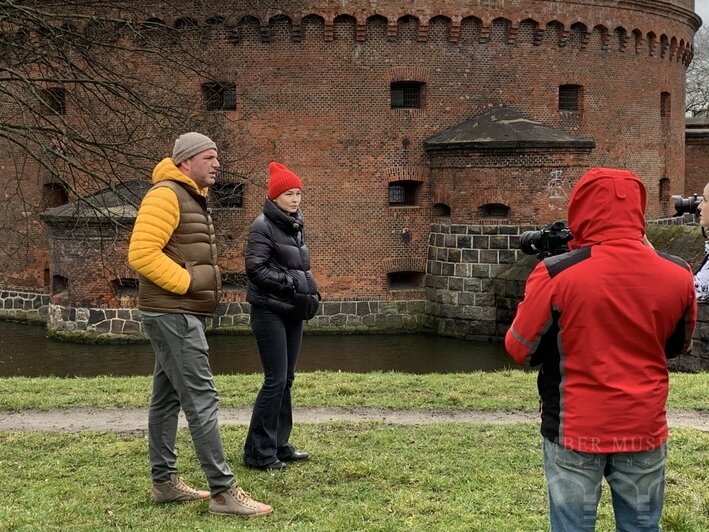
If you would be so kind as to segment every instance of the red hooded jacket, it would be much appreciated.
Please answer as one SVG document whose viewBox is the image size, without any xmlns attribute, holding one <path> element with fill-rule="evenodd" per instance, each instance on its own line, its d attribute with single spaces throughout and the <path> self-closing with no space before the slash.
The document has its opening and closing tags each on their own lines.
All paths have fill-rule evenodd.
<svg viewBox="0 0 709 532">
<path fill-rule="evenodd" d="M 569 228 L 574 238 L 574 251 L 548 258 L 538 264 L 528 278 L 524 297 L 505 339 L 506 350 L 518 363 L 541 364 L 538 385 L 541 401 L 542 435 L 568 449 L 590 453 L 638 452 L 653 449 L 666 442 L 668 436 L 665 405 L 668 393 L 667 359 L 684 353 L 689 349 L 696 320 L 696 300 L 691 269 L 682 259 L 657 251 L 643 243 L 645 188 L 638 176 L 626 170 L 595 168 L 585 174 L 573 189 L 568 206 Z"/>
</svg>

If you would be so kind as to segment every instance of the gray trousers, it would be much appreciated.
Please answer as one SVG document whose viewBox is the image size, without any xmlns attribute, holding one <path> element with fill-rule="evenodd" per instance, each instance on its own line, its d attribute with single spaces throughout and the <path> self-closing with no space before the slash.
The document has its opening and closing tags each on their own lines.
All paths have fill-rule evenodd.
<svg viewBox="0 0 709 532">
<path fill-rule="evenodd" d="M 143 323 L 156 356 L 148 424 L 149 454 L 153 482 L 163 482 L 168 480 L 171 473 L 177 474 L 175 444 L 180 407 L 184 410 L 197 456 L 213 496 L 226 490 L 235 482 L 234 475 L 225 460 L 217 419 L 218 397 L 208 359 L 208 346 L 204 332 L 204 323 L 195 316 L 187 314 L 164 314 L 156 316 L 143 316 Z"/>
</svg>

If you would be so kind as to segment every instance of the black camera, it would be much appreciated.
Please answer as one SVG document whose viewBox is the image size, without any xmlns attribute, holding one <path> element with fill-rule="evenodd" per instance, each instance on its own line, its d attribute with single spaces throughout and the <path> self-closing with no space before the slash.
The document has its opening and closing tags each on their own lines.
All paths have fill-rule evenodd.
<svg viewBox="0 0 709 532">
<path fill-rule="evenodd" d="M 699 216 L 699 205 L 703 200 L 703 196 L 695 194 L 687 198 L 684 198 L 680 195 L 675 195 L 671 196 L 674 203 L 676 213 L 675 216 L 681 216 L 686 213 L 692 214 L 695 216 Z"/>
<path fill-rule="evenodd" d="M 537 254 L 540 259 L 569 251 L 567 243 L 573 238 L 571 233 L 563 221 L 556 221 L 545 228 L 541 230 L 522 232 L 520 239 L 520 248 L 523 253 L 530 255 Z"/>
</svg>

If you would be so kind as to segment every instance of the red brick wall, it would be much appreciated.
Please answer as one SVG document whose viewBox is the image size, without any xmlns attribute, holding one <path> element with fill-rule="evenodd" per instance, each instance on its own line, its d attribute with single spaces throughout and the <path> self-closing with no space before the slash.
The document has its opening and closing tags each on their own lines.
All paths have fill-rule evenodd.
<svg viewBox="0 0 709 532">
<path fill-rule="evenodd" d="M 45 269 L 49 269 L 46 229 L 36 215 L 42 210 L 41 193 L 44 177 L 38 165 L 24 159 L 22 151 L 0 138 L 0 194 L 0 288 L 31 289 L 45 289 Z"/>
<path fill-rule="evenodd" d="M 588 168 L 588 151 L 569 151 L 527 150 L 522 153 L 505 152 L 494 155 L 479 153 L 455 153 L 444 156 L 432 155 L 432 181 L 434 189 L 434 203 L 445 203 L 451 207 L 450 222 L 455 224 L 484 223 L 515 224 L 544 223 L 566 218 L 566 209 L 569 193 L 573 184 Z M 483 217 L 479 210 L 482 205 L 493 203 L 510 206 L 509 214 L 503 221 Z"/>
<path fill-rule="evenodd" d="M 709 181 L 709 135 L 705 138 L 686 139 L 686 181 L 684 193 L 685 197 L 692 194 L 703 194 L 703 190 Z"/>
<path fill-rule="evenodd" d="M 52 265 L 52 275 L 61 276 L 69 280 L 66 292 L 52 294 L 51 302 L 67 306 L 102 307 L 137 306 L 134 298 L 119 300 L 111 287 L 111 282 L 118 279 L 129 279 L 137 277 L 126 264 L 128 238 L 125 232 L 121 231 L 117 233 L 114 228 L 107 224 L 100 227 L 82 224 L 76 227 L 54 230 L 50 249 Z"/>
<path fill-rule="evenodd" d="M 195 59 L 217 67 L 224 79 L 236 83 L 238 110 L 224 113 L 231 122 L 222 146 L 221 158 L 239 162 L 234 169 L 246 175 L 244 210 L 217 219 L 222 259 L 227 269 L 242 269 L 245 230 L 260 210 L 264 195 L 268 161 L 283 161 L 305 182 L 303 208 L 315 273 L 325 299 L 387 297 L 387 271 L 425 265 L 434 185 L 445 172 L 462 193 L 454 202 L 453 216 L 472 215 L 476 207 L 495 198 L 508 205 L 519 220 L 542 224 L 564 209 L 547 198 L 550 165 L 535 167 L 510 161 L 486 170 L 482 179 L 473 171 L 431 170 L 437 163 L 428 159 L 423 149 L 424 139 L 495 106 L 515 106 L 531 119 L 596 141 L 596 148 L 587 156 L 561 155 L 554 164 L 561 163 L 567 192 L 587 167 L 597 165 L 626 167 L 640 174 L 648 186 L 648 216 L 659 215 L 659 179 L 669 177 L 671 194 L 684 192 L 684 78 L 696 22 L 689 9 L 693 1 L 654 2 L 652 9 L 606 2 L 492 1 L 465 4 L 454 0 L 310 2 L 294 0 L 273 3 L 279 8 L 260 12 L 250 8 L 251 2 L 184 3 L 184 9 L 145 4 L 146 16 L 161 17 L 169 26 L 183 16 L 193 17 L 202 29 L 211 17 L 222 16 L 227 20 L 203 33 L 202 52 Z M 425 82 L 425 102 L 421 110 L 390 110 L 389 83 L 406 80 Z M 387 186 L 397 176 L 412 176 L 422 182 L 416 207 L 389 208 Z M 569 120 L 558 112 L 558 85 L 582 84 L 584 95 L 581 119 Z M 673 107 L 664 129 L 660 115 L 660 93 L 669 91 Z M 191 84 L 197 96 L 205 79 L 176 75 L 175 83 Z M 125 66 L 148 77 L 155 71 L 149 61 Z M 107 300 L 96 286 L 95 299 Z M 400 238 L 406 228 L 411 241 Z"/>
</svg>

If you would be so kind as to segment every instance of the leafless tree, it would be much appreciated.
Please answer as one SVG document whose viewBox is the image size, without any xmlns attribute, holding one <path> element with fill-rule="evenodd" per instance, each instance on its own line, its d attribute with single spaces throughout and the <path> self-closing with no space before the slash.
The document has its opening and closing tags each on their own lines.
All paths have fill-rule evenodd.
<svg viewBox="0 0 709 532">
<path fill-rule="evenodd" d="M 188 14 L 181 15 L 170 5 L 171 25 L 155 17 L 151 4 L 129 0 L 106 0 L 99 2 L 60 0 L 0 0 L 0 149 L 3 153 L 3 191 L 0 195 L 0 269 L 21 254 L 31 254 L 33 242 L 43 231 L 36 215 L 48 207 L 46 191 L 57 191 L 71 201 L 80 198 L 99 215 L 111 215 L 102 205 L 93 205 L 91 193 L 135 179 L 147 179 L 156 161 L 164 156 L 176 134 L 190 130 L 206 131 L 218 144 L 223 155 L 235 153 L 229 147 L 236 137 L 230 113 L 204 112 L 205 84 L 219 87 L 225 75 L 209 50 L 212 38 L 228 38 L 230 30 L 219 16 L 209 21 L 208 26 L 197 27 L 197 21 Z M 242 155 L 245 144 L 239 143 Z"/>
<path fill-rule="evenodd" d="M 686 111 L 690 116 L 705 115 L 709 115 L 709 26 L 705 25 L 696 33 L 694 41 L 694 53 L 692 61 L 687 71 L 686 98 Z"/>
</svg>

